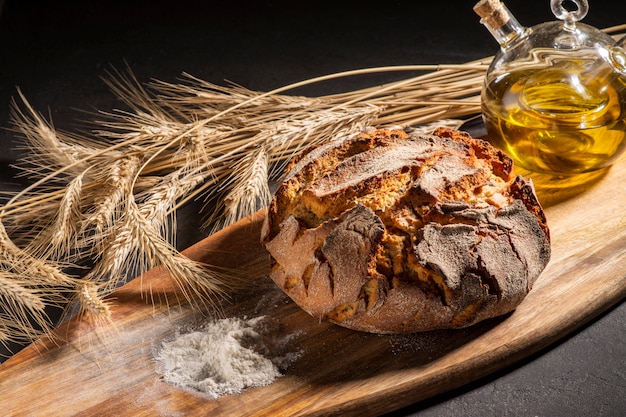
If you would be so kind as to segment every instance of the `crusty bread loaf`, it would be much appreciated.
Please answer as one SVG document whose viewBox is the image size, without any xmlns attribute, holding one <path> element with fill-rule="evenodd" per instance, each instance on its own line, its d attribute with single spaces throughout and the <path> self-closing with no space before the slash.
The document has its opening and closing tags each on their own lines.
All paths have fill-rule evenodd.
<svg viewBox="0 0 626 417">
<path fill-rule="evenodd" d="M 262 241 L 271 257 L 270 278 L 303 309 L 320 320 L 327 320 L 352 329 L 377 333 L 399 333 L 463 327 L 510 312 L 522 301 L 549 260 L 551 249 L 546 219 L 529 180 L 514 175 L 512 160 L 488 143 L 456 130 L 440 128 L 431 135 L 410 134 L 402 130 L 370 130 L 350 138 L 337 138 L 307 151 L 293 160 L 269 207 L 262 234 Z"/>
</svg>

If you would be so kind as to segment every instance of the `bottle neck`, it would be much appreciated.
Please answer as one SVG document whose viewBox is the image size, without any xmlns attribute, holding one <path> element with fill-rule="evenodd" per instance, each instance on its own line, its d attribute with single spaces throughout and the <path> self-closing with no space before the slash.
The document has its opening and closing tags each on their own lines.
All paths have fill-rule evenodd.
<svg viewBox="0 0 626 417">
<path fill-rule="evenodd" d="M 485 26 L 500 45 L 504 49 L 514 44 L 516 40 L 524 37 L 527 33 L 527 29 L 519 23 L 504 4 L 498 0 L 480 0 L 473 9 L 481 18 L 480 22 Z"/>
<path fill-rule="evenodd" d="M 516 40 L 520 39 L 526 35 L 527 29 L 519 24 L 519 22 L 513 17 L 511 17 L 506 24 L 498 27 L 492 27 L 485 23 L 484 24 L 492 35 L 504 50 L 514 44 Z"/>
</svg>

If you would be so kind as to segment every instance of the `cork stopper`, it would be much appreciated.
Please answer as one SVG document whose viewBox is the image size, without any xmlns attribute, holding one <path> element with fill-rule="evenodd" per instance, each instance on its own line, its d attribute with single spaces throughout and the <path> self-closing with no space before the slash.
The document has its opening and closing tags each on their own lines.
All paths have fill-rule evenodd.
<svg viewBox="0 0 626 417">
<path fill-rule="evenodd" d="M 511 19 L 509 12 L 501 1 L 497 0 L 480 0 L 474 7 L 473 9 L 481 19 L 481 23 L 486 25 L 493 29 L 497 29 L 505 25 Z"/>
</svg>

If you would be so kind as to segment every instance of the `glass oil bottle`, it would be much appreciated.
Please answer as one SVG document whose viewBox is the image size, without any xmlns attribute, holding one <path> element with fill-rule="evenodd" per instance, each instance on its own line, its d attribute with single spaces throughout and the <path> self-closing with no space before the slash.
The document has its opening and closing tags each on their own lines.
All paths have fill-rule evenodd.
<svg viewBox="0 0 626 417">
<path fill-rule="evenodd" d="M 562 177 L 595 171 L 610 166 L 626 148 L 626 55 L 622 47 L 626 38 L 617 43 L 610 36 L 595 28 L 579 22 L 588 12 L 587 0 L 573 0 L 577 10 L 567 10 L 561 0 L 551 0 L 551 9 L 559 21 L 544 23 L 529 28 L 523 27 L 499 0 L 481 0 L 473 8 L 500 45 L 500 51 L 494 58 L 487 72 L 481 97 L 483 118 L 490 140 L 514 159 L 517 165 L 529 171 Z"/>
</svg>

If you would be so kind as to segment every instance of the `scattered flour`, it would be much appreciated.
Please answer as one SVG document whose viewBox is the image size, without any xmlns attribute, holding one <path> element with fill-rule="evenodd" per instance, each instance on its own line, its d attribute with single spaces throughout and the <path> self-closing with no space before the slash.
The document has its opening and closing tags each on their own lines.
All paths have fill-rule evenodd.
<svg viewBox="0 0 626 417">
<path fill-rule="evenodd" d="M 262 386 L 272 383 L 290 365 L 298 358 L 299 353 L 290 351 L 290 346 L 296 334 L 286 335 L 280 332 L 279 324 L 265 316 L 260 316 L 251 319 L 227 318 L 211 322 L 196 331 L 177 334 L 173 340 L 163 342 L 160 350 L 156 352 L 155 358 L 162 366 L 162 374 L 165 381 L 176 386 L 193 389 L 205 394 L 212 398 L 217 398 L 223 395 L 237 393 L 248 387 Z"/>
</svg>

